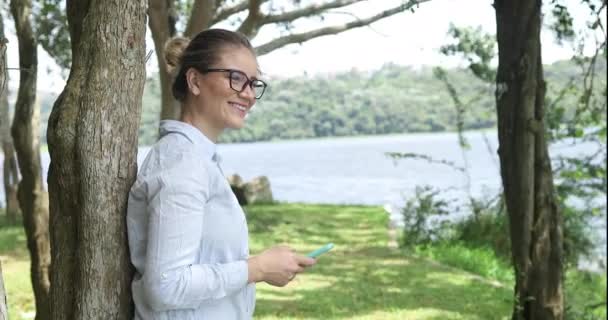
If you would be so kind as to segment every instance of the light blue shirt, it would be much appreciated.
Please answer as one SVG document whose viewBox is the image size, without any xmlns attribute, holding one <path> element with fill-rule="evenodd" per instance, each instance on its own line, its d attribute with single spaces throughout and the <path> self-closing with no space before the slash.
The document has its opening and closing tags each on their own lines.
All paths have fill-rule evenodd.
<svg viewBox="0 0 608 320">
<path fill-rule="evenodd" d="M 255 303 L 255 284 L 248 284 L 248 272 L 247 259 L 249 255 L 248 232 L 245 216 L 221 170 L 215 144 L 194 127 L 179 121 L 162 121 L 160 126 L 161 138 L 151 149 L 139 170 L 137 178 L 129 194 L 127 215 L 128 237 L 131 259 L 136 271 L 132 285 L 132 290 L 135 307 L 135 319 L 150 320 L 176 319 L 210 320 L 252 319 Z"/>
</svg>

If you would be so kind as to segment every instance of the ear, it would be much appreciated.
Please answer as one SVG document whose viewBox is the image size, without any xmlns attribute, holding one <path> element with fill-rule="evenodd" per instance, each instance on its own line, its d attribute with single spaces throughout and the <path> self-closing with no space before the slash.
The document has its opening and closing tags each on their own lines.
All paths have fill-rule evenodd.
<svg viewBox="0 0 608 320">
<path fill-rule="evenodd" d="M 199 83 L 201 75 L 198 71 L 192 68 L 190 68 L 186 73 L 186 78 L 189 90 L 194 96 L 198 96 L 200 94 L 200 90 Z"/>
</svg>

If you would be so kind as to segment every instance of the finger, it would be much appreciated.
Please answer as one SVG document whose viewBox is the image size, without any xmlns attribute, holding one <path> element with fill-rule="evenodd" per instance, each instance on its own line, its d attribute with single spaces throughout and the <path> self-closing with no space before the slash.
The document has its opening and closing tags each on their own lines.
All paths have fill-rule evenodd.
<svg viewBox="0 0 608 320">
<path fill-rule="evenodd" d="M 311 258 L 306 256 L 300 255 L 295 255 L 296 260 L 299 265 L 302 266 L 306 267 L 314 265 L 316 263 L 316 259 Z"/>
<path fill-rule="evenodd" d="M 285 267 L 285 271 L 290 274 L 293 273 L 297 273 L 303 271 L 304 267 L 298 263 L 298 260 L 294 258 L 294 259 L 289 262 Z"/>
</svg>

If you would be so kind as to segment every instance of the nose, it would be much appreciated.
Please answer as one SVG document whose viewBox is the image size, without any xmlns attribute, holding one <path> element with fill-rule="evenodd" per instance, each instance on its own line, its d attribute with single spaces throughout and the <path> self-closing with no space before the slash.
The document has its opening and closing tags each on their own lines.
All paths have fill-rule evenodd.
<svg viewBox="0 0 608 320">
<path fill-rule="evenodd" d="M 255 92 L 249 83 L 246 86 L 245 84 L 245 89 L 239 93 L 239 97 L 240 96 L 248 100 L 251 105 L 255 102 Z"/>
</svg>

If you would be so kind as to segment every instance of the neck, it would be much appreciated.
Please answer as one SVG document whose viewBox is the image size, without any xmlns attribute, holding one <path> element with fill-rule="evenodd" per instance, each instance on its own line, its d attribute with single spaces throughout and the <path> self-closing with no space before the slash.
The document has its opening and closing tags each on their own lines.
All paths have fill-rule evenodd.
<svg viewBox="0 0 608 320">
<path fill-rule="evenodd" d="M 194 109 L 190 107 L 189 108 L 185 102 L 182 106 L 182 110 L 180 118 L 180 121 L 187 123 L 193 126 L 203 133 L 204 135 L 214 143 L 217 143 L 218 138 L 224 129 L 218 128 L 206 117 L 203 114 L 190 111 Z"/>
</svg>

